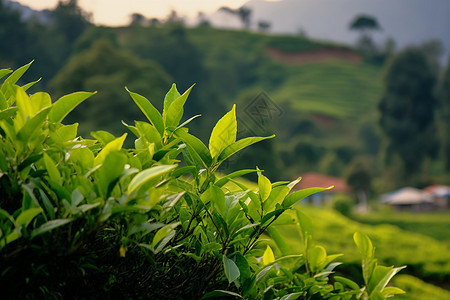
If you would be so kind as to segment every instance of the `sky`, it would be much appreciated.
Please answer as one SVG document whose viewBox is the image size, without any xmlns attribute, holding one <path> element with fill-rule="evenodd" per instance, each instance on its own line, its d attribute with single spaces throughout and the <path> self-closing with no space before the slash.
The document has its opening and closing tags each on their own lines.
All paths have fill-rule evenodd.
<svg viewBox="0 0 450 300">
<path fill-rule="evenodd" d="M 162 0 L 78 0 L 79 5 L 86 11 L 92 14 L 92 20 L 95 24 L 100 25 L 116 26 L 129 24 L 131 14 L 137 12 L 147 17 L 165 18 L 169 14 L 171 10 L 176 10 L 178 14 L 182 16 L 193 17 L 197 16 L 199 11 L 206 13 L 212 13 L 223 6 L 235 8 L 242 6 L 247 0 Z M 54 8 L 59 0 L 13 0 L 37 10 L 50 9 Z"/>
</svg>

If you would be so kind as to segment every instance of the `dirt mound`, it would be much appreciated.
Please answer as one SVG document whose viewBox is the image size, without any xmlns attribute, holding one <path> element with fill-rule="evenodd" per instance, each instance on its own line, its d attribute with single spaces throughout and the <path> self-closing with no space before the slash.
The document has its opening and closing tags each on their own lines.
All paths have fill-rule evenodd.
<svg viewBox="0 0 450 300">
<path fill-rule="evenodd" d="M 298 64 L 318 62 L 333 60 L 349 62 L 354 63 L 360 63 L 362 59 L 361 55 L 349 49 L 341 48 L 324 48 L 311 51 L 307 51 L 294 53 L 284 52 L 280 50 L 273 47 L 270 47 L 266 49 L 268 53 L 271 58 L 277 61 L 282 61 L 289 64 Z"/>
</svg>

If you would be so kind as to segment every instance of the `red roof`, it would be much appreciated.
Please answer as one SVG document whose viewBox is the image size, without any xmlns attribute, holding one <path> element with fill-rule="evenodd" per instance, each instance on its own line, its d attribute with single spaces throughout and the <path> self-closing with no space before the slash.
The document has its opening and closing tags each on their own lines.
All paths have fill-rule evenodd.
<svg viewBox="0 0 450 300">
<path fill-rule="evenodd" d="M 332 176 L 325 175 L 313 172 L 309 172 L 302 175 L 302 180 L 292 189 L 297 190 L 306 188 L 317 187 L 324 187 L 334 186 L 334 188 L 324 192 L 341 193 L 350 193 L 351 189 L 344 180 L 340 178 Z"/>
</svg>

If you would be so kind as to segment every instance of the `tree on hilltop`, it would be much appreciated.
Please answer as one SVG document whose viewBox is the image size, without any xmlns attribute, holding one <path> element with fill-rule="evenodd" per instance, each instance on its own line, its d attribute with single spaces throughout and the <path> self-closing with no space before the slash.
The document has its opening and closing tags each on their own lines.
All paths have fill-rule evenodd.
<svg viewBox="0 0 450 300">
<path fill-rule="evenodd" d="M 420 173 L 424 160 L 436 154 L 438 147 L 438 142 L 436 137 L 434 113 L 437 102 L 433 93 L 436 82 L 436 75 L 422 50 L 410 48 L 400 53 L 392 61 L 384 79 L 385 91 L 379 104 L 379 109 L 381 114 L 380 125 L 386 136 L 387 140 L 386 156 L 389 162 L 396 155 L 403 163 L 403 175 L 411 185 L 414 176 Z"/>
<path fill-rule="evenodd" d="M 251 16 L 252 10 L 245 6 L 241 7 L 237 9 L 233 9 L 228 7 L 222 7 L 218 10 L 223 11 L 224 11 L 230 14 L 237 16 L 241 21 L 245 29 L 249 29 L 251 24 Z"/>
</svg>

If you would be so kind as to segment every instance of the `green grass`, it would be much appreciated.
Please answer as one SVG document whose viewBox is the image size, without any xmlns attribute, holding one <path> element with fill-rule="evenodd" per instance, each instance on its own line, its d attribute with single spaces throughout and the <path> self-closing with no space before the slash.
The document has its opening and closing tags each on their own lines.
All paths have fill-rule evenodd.
<svg viewBox="0 0 450 300">
<path fill-rule="evenodd" d="M 419 214 L 409 213 L 404 213 L 384 212 L 382 213 L 374 213 L 363 215 L 358 215 L 353 218 L 359 222 L 372 225 L 387 224 L 393 225 L 405 230 L 418 233 L 429 236 L 440 241 L 450 241 L 450 212 L 423 213 Z"/>
<path fill-rule="evenodd" d="M 289 66 L 287 69 L 289 73 L 285 82 L 275 91 L 270 95 L 279 102 L 289 102 L 298 110 L 303 113 L 324 115 L 339 119 L 363 119 L 372 118 L 376 108 L 376 104 L 380 96 L 381 86 L 381 71 L 379 67 L 366 64 L 354 64 L 336 61 L 326 61 L 328 62 L 306 64 L 293 66 Z"/>
<path fill-rule="evenodd" d="M 427 300 L 431 299 L 436 300 L 446 300 L 450 299 L 450 293 L 449 291 L 424 282 L 421 280 L 415 277 L 407 275 L 400 275 L 393 278 L 393 285 L 402 289 L 406 292 L 406 294 L 398 295 L 393 299 L 423 300 Z"/>
</svg>

